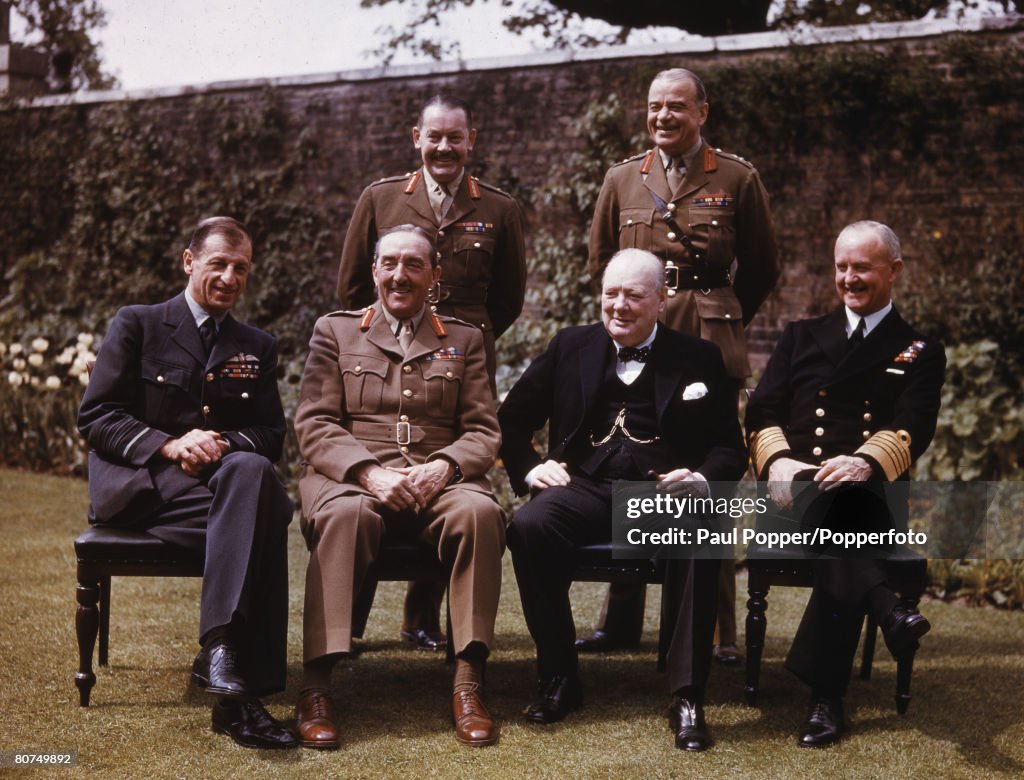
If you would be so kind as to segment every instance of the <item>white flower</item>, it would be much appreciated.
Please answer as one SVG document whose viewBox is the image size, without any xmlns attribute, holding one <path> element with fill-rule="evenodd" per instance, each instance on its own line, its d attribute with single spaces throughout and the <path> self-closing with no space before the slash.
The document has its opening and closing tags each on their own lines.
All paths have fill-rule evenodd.
<svg viewBox="0 0 1024 780">
<path fill-rule="evenodd" d="M 702 398 L 708 394 L 708 387 L 702 382 L 696 382 L 690 384 L 685 387 L 682 396 L 682 400 L 696 400 Z"/>
<path fill-rule="evenodd" d="M 77 359 L 81 361 L 85 364 L 95 361 L 97 356 L 93 352 L 88 349 L 80 350 L 79 351 Z"/>
<path fill-rule="evenodd" d="M 45 385 L 46 389 L 55 390 L 61 388 L 61 380 L 56 376 L 52 375 L 46 378 Z"/>
<path fill-rule="evenodd" d="M 70 376 L 79 376 L 88 369 L 86 362 L 80 357 L 76 357 L 71 366 L 68 372 Z"/>
<path fill-rule="evenodd" d="M 87 333 L 80 333 L 77 337 L 77 342 L 86 348 L 90 347 L 93 343 L 95 338 L 93 334 Z"/>
<path fill-rule="evenodd" d="M 7 345 L 3 342 L 0 342 L 0 356 L 2 356 L 6 353 L 7 349 Z"/>
<path fill-rule="evenodd" d="M 40 379 L 36 376 L 32 376 L 29 381 L 31 386 L 36 387 L 38 387 L 40 383 Z"/>
<path fill-rule="evenodd" d="M 26 361 L 22 358 L 18 357 L 13 360 L 12 364 L 14 369 L 19 372 L 24 370 L 26 366 Z"/>
<path fill-rule="evenodd" d="M 13 386 L 17 387 L 21 385 L 24 380 L 22 374 L 17 371 L 11 371 L 8 375 L 8 382 Z"/>
<path fill-rule="evenodd" d="M 75 347 L 68 346 L 56 357 L 56 363 L 60 365 L 67 365 L 71 363 L 76 353 Z"/>
<path fill-rule="evenodd" d="M 78 375 L 78 379 L 81 385 L 85 386 L 88 385 L 89 379 L 87 372 L 83 372 Z"/>
<path fill-rule="evenodd" d="M 40 337 L 33 340 L 31 344 L 32 350 L 38 353 L 42 353 L 46 352 L 49 346 L 49 341 Z"/>
<path fill-rule="evenodd" d="M 34 352 L 29 355 L 27 359 L 29 364 L 34 367 L 38 367 L 42 365 L 44 361 L 43 355 L 38 352 Z"/>
<path fill-rule="evenodd" d="M 12 343 L 9 348 L 9 351 L 12 356 L 19 354 L 23 351 L 23 346 L 19 343 Z"/>
</svg>

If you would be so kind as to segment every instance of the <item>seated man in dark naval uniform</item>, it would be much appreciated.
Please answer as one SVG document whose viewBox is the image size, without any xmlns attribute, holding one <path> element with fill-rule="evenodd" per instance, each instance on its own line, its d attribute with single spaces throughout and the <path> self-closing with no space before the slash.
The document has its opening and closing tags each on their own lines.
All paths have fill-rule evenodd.
<svg viewBox="0 0 1024 780">
<path fill-rule="evenodd" d="M 569 594 L 575 547 L 611 540 L 613 483 L 617 480 L 657 480 L 667 485 L 691 481 L 699 491 L 707 481 L 735 481 L 747 465 L 735 410 L 735 389 L 726 372 L 719 349 L 712 343 L 676 332 L 657 322 L 666 305 L 665 272 L 658 258 L 645 250 L 627 249 L 614 256 L 604 273 L 602 296 L 602 323 L 562 330 L 512 388 L 499 412 L 503 441 L 501 454 L 516 493 L 533 492 L 533 499 L 516 513 L 508 533 L 524 614 L 537 647 L 540 697 L 524 713 L 535 723 L 557 722 L 583 703 Z M 711 660 L 719 560 L 671 560 L 667 568 L 666 593 L 678 594 L 665 608 L 673 625 L 667 661 L 672 699 L 669 722 L 681 750 L 704 750 L 711 742 L 703 712 L 704 691 Z M 548 423 L 550 449 L 545 459 L 534 448 L 531 435 Z"/>
<path fill-rule="evenodd" d="M 236 321 L 229 312 L 244 289 L 252 267 L 252 243 L 243 225 L 228 217 L 214 217 L 200 222 L 182 259 L 188 282 L 184 292 L 161 304 L 128 306 L 118 311 L 103 342 L 80 408 L 78 426 L 89 447 L 90 521 L 139 529 L 205 557 L 199 631 L 202 648 L 193 663 L 192 680 L 217 698 L 212 715 L 213 729 L 248 747 L 295 747 L 295 736 L 270 717 L 256 697 L 282 690 L 285 684 L 288 597 L 286 531 L 294 509 L 271 464 L 281 456 L 286 427 L 277 385 L 275 340 L 267 333 Z"/>
<path fill-rule="evenodd" d="M 888 226 L 865 220 L 847 226 L 835 243 L 835 286 L 843 306 L 825 316 L 791 323 L 785 330 L 748 405 L 746 420 L 752 460 L 759 479 L 766 480 L 774 502 L 785 509 L 794 505 L 794 494 L 804 481 L 794 511 L 808 521 L 812 512 L 819 524 L 851 526 L 862 531 L 906 525 L 907 499 L 882 501 L 883 486 L 908 478 L 910 465 L 927 449 L 936 428 L 945 364 L 943 345 L 926 339 L 901 318 L 891 302 L 892 289 L 903 268 L 899 239 Z M 886 570 L 879 559 L 842 555 L 815 559 L 815 586 L 785 665 L 812 688 L 811 710 L 798 744 L 814 748 L 835 743 L 846 730 L 842 705 L 865 612 L 869 610 L 882 628 L 887 645 L 896 657 L 915 645 L 931 626 L 915 607 L 899 600 L 886 580 Z"/>
</svg>

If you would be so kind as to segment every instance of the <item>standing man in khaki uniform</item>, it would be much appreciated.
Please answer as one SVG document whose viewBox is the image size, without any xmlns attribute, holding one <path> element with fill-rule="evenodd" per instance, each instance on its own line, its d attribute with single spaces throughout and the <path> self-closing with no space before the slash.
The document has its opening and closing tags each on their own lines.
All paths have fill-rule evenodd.
<svg viewBox="0 0 1024 780">
<path fill-rule="evenodd" d="M 522 312 L 527 278 L 522 220 L 519 206 L 510 195 L 467 174 L 465 166 L 476 139 L 471 110 L 461 98 L 441 94 L 427 100 L 412 131 L 413 144 L 421 154 L 423 165 L 414 173 L 381 179 L 365 188 L 356 205 L 346 235 L 340 264 L 337 294 L 344 309 L 356 309 L 372 304 L 375 294 L 369 263 L 378 236 L 398 224 L 414 224 L 434 236 L 442 275 L 428 298 L 437 313 L 458 318 L 479 327 L 483 335 L 491 387 L 495 391 L 495 340 L 507 330 Z M 401 635 L 420 650 L 443 650 L 446 644 L 438 619 L 443 592 L 432 583 L 411 583 L 407 594 Z"/>
<path fill-rule="evenodd" d="M 588 269 L 596 279 L 614 253 L 623 248 L 640 248 L 652 252 L 665 263 L 669 298 L 663 322 L 677 331 L 712 341 L 721 349 L 727 371 L 739 389 L 750 372 L 744 329 L 773 288 L 780 274 L 772 219 L 767 194 L 755 169 L 746 160 L 710 147 L 700 135 L 708 115 L 707 93 L 699 77 L 688 69 L 676 68 L 657 73 L 650 86 L 647 105 L 647 128 L 656 148 L 611 167 L 607 174 L 597 201 L 590 235 Z M 628 584 L 611 585 L 597 629 L 591 638 L 578 640 L 579 650 L 598 651 L 633 645 L 639 641 L 643 626 L 644 587 Z M 723 565 L 716 659 L 737 664 L 734 565 L 728 560 Z"/>
<path fill-rule="evenodd" d="M 304 675 L 296 716 L 303 746 L 334 749 L 340 744 L 328 688 L 331 670 L 341 654 L 352 652 L 352 609 L 385 533 L 408 534 L 431 541 L 450 572 L 449 597 L 456 662 L 452 712 L 458 741 L 476 746 L 494 743 L 499 734 L 481 699 L 482 668 L 493 640 L 505 539 L 504 514 L 492 496 L 485 475 L 497 457 L 500 435 L 486 371 L 483 337 L 478 328 L 428 311 L 427 296 L 441 274 L 431 236 L 413 225 L 403 225 L 384 234 L 378 242 L 371 269 L 380 302 L 359 312 L 337 312 L 318 319 L 310 344 L 295 421 L 298 444 L 306 465 L 299 484 L 303 511 L 303 531 L 311 552 L 307 573 L 304 614 Z"/>
</svg>

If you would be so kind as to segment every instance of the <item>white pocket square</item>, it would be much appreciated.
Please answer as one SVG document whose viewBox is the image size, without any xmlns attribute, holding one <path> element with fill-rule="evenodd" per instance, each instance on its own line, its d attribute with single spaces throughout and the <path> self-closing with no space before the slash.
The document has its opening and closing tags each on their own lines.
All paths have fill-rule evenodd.
<svg viewBox="0 0 1024 780">
<path fill-rule="evenodd" d="M 682 400 L 697 400 L 708 394 L 708 388 L 703 382 L 697 382 L 688 385 L 683 389 Z"/>
</svg>

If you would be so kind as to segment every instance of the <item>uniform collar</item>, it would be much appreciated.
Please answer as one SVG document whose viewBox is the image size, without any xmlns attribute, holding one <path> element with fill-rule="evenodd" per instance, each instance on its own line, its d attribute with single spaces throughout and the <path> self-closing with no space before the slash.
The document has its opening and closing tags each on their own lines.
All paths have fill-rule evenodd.
<svg viewBox="0 0 1024 780">
<path fill-rule="evenodd" d="M 219 329 L 227 315 L 227 312 L 218 316 L 214 316 L 201 307 L 193 298 L 187 286 L 184 291 L 186 302 L 197 326 L 201 326 L 206 319 L 212 316 L 219 331 Z"/>
<path fill-rule="evenodd" d="M 422 168 L 425 186 L 429 199 L 441 203 L 445 196 L 440 184 L 434 179 L 425 165 Z M 455 179 L 445 185 L 449 195 L 453 198 L 458 191 L 462 181 L 465 176 L 465 168 L 463 168 Z"/>
<path fill-rule="evenodd" d="M 401 320 L 393 315 L 382 303 L 380 308 L 389 326 L 392 333 L 396 333 Z M 424 305 L 419 312 L 411 318 L 412 330 L 415 333 L 418 329 L 421 322 L 426 311 L 426 306 Z"/>
<path fill-rule="evenodd" d="M 682 159 L 688 171 L 692 167 L 693 162 L 699 151 L 703 142 L 702 138 L 699 136 L 697 142 L 690 148 L 681 155 Z M 660 148 L 658 148 L 658 152 L 665 169 L 668 170 L 674 158 Z"/>
<path fill-rule="evenodd" d="M 871 314 L 862 317 L 862 316 L 852 311 L 848 306 L 844 306 L 846 317 L 846 334 L 848 338 L 853 333 L 862 318 L 865 323 L 865 330 L 864 335 L 867 336 L 885 317 L 894 308 L 891 299 L 885 307 Z"/>
</svg>

